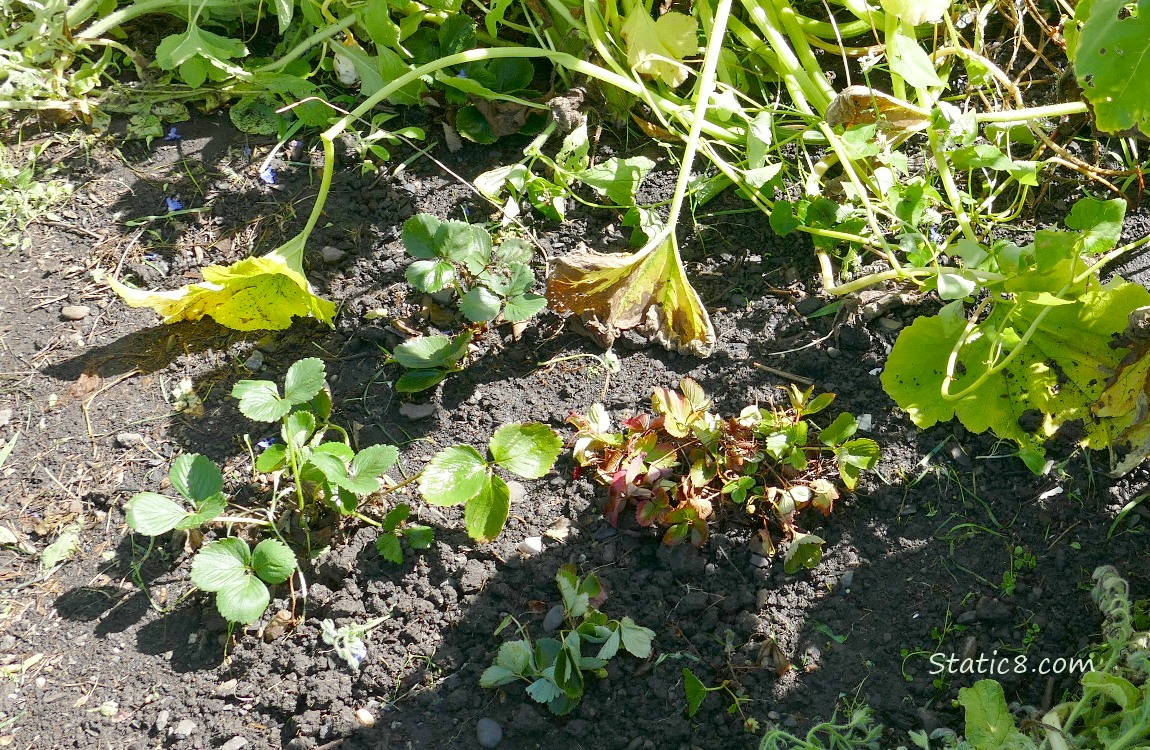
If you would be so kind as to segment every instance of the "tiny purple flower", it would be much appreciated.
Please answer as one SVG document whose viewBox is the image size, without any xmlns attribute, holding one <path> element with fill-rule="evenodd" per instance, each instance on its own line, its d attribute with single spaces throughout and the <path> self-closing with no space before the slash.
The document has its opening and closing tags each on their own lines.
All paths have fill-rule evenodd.
<svg viewBox="0 0 1150 750">
<path fill-rule="evenodd" d="M 249 158 L 250 159 L 252 155 L 252 150 L 250 146 L 245 145 L 243 150 L 245 157 Z"/>
<path fill-rule="evenodd" d="M 172 126 L 169 131 L 167 135 L 164 136 L 163 140 L 168 141 L 177 141 L 182 139 L 182 136 L 178 132 L 176 127 Z"/>
<path fill-rule="evenodd" d="M 271 185 L 276 184 L 276 175 L 275 171 L 272 167 L 268 166 L 260 170 L 259 177 L 264 184 Z"/>
<path fill-rule="evenodd" d="M 266 450 L 273 444 L 277 442 L 277 440 L 274 436 L 270 436 L 262 439 L 257 442 L 255 446 L 262 450 Z"/>
<path fill-rule="evenodd" d="M 367 657 L 367 645 L 361 640 L 349 641 L 348 648 L 349 663 L 353 664 L 354 668 L 358 669 L 360 665 Z"/>
<path fill-rule="evenodd" d="M 185 205 L 177 198 L 169 197 L 165 197 L 166 206 L 169 212 L 175 212 L 184 209 Z"/>
</svg>

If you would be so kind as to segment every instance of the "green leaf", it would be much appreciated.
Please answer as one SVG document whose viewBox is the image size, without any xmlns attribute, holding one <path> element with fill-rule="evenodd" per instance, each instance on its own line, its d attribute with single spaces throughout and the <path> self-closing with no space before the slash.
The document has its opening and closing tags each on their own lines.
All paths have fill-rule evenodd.
<svg viewBox="0 0 1150 750">
<path fill-rule="evenodd" d="M 620 623 L 620 631 L 623 647 L 634 656 L 641 659 L 647 659 L 650 655 L 653 641 L 655 634 L 652 630 L 639 626 L 628 617 L 624 616 Z"/>
<path fill-rule="evenodd" d="M 225 620 L 243 625 L 248 625 L 256 621 L 264 612 L 270 602 L 270 594 L 265 584 L 254 575 L 249 573 L 243 575 L 242 579 L 225 587 L 217 592 L 217 609 Z"/>
<path fill-rule="evenodd" d="M 409 525 L 402 531 L 409 544 L 413 549 L 428 549 L 434 541 L 434 531 L 431 527 L 424 525 Z"/>
<path fill-rule="evenodd" d="M 224 476 L 216 465 L 208 458 L 197 453 L 183 453 L 172 462 L 172 469 L 167 473 L 176 491 L 194 503 L 199 503 L 224 490 Z"/>
<path fill-rule="evenodd" d="M 428 369 L 445 366 L 452 350 L 452 340 L 443 335 L 430 335 L 415 338 L 402 343 L 393 349 L 391 360 L 410 370 L 421 369 Z"/>
<path fill-rule="evenodd" d="M 413 370 L 402 375 L 396 382 L 394 387 L 397 393 L 417 393 L 434 387 L 446 377 L 447 372 L 443 370 Z"/>
<path fill-rule="evenodd" d="M 240 380 L 234 386 L 230 396 L 239 400 L 239 408 L 242 414 L 250 419 L 265 422 L 276 422 L 291 410 L 291 403 L 279 398 L 277 386 L 270 381 L 262 380 Z"/>
<path fill-rule="evenodd" d="M 256 471 L 262 473 L 270 473 L 283 467 L 286 459 L 286 446 L 280 443 L 276 443 L 271 445 L 261 453 L 255 464 Z"/>
<path fill-rule="evenodd" d="M 525 640 L 508 641 L 501 645 L 494 663 L 516 674 L 526 674 L 533 661 L 533 652 L 530 642 Z"/>
<path fill-rule="evenodd" d="M 471 48 L 476 43 L 476 26 L 474 21 L 464 14 L 449 16 L 440 27 L 438 37 L 441 56 L 449 56 Z"/>
<path fill-rule="evenodd" d="M 228 59 L 247 56 L 247 49 L 242 42 L 221 36 L 201 29 L 193 23 L 185 32 L 168 36 L 161 41 L 155 52 L 156 63 L 164 70 L 173 70 L 188 61 L 198 56 L 204 58 L 220 65 L 225 65 Z"/>
<path fill-rule="evenodd" d="M 503 312 L 503 318 L 512 323 L 526 321 L 547 307 L 547 298 L 536 294 L 529 293 L 518 295 L 507 299 Z"/>
<path fill-rule="evenodd" d="M 1126 210 L 1126 202 L 1120 198 L 1102 201 L 1086 196 L 1075 203 L 1065 221 L 1068 228 L 1083 231 L 1084 251 L 1090 254 L 1102 254 L 1115 247 L 1120 239 L 1122 226 Z"/>
<path fill-rule="evenodd" d="M 196 528 L 209 522 L 224 512 L 227 502 L 226 496 L 221 492 L 206 499 L 199 505 L 195 513 L 189 514 L 176 525 L 175 529 L 185 529 Z"/>
<path fill-rule="evenodd" d="M 707 696 L 708 692 L 705 685 L 687 668 L 683 668 L 682 672 L 683 676 L 685 692 L 688 704 L 688 716 L 693 718 L 696 714 Z"/>
<path fill-rule="evenodd" d="M 627 65 L 641 75 L 660 79 L 669 87 L 676 87 L 685 82 L 688 76 L 688 69 L 678 61 L 698 53 L 698 23 L 693 17 L 674 11 L 663 13 L 657 21 L 653 20 L 645 5 L 637 2 L 626 17 L 621 30 L 621 34 L 626 43 Z"/>
<path fill-rule="evenodd" d="M 977 681 L 972 687 L 959 689 L 958 703 L 965 709 L 965 737 L 972 747 L 982 750 L 1005 750 L 1009 748 L 1026 747 L 1025 738 L 1017 728 L 1007 706 L 1001 684 L 994 680 L 985 679 Z"/>
<path fill-rule="evenodd" d="M 856 419 L 848 411 L 840 414 L 834 421 L 819 433 L 819 439 L 824 445 L 831 446 L 837 445 L 849 438 L 857 431 L 858 427 Z"/>
<path fill-rule="evenodd" d="M 443 222 L 432 214 L 420 213 L 406 220 L 402 230 L 402 241 L 408 253 L 414 258 L 429 260 L 441 256 L 440 250 L 441 242 L 437 235 Z"/>
<path fill-rule="evenodd" d="M 510 492 L 508 486 L 500 477 L 484 473 L 485 480 L 478 493 L 465 502 L 464 521 L 469 537 L 481 542 L 487 542 L 497 537 L 501 532 L 508 516 L 510 503 Z"/>
<path fill-rule="evenodd" d="M 803 568 L 812 569 L 821 561 L 822 553 L 822 546 L 826 541 L 813 534 L 798 533 L 786 547 L 784 558 L 784 572 L 789 575 L 796 573 Z"/>
<path fill-rule="evenodd" d="M 393 531 L 385 531 L 378 536 L 376 540 L 376 548 L 382 558 L 395 564 L 403 564 L 403 554 L 402 549 L 398 535 Z"/>
<path fill-rule="evenodd" d="M 284 421 L 281 431 L 281 436 L 285 444 L 292 447 L 295 451 L 302 451 L 310 441 L 316 429 L 316 421 L 314 415 L 306 411 L 296 411 L 289 414 Z"/>
<path fill-rule="evenodd" d="M 526 691 L 528 695 L 538 702 L 546 704 L 564 695 L 564 691 L 558 686 L 554 680 L 544 677 L 540 677 L 535 680 L 527 687 Z"/>
<path fill-rule="evenodd" d="M 480 681 L 480 686 L 486 688 L 492 688 L 512 683 L 519 679 L 518 675 L 502 666 L 492 665 L 485 670 L 481 676 Z"/>
<path fill-rule="evenodd" d="M 459 109 L 456 113 L 455 126 L 460 135 L 473 142 L 485 145 L 494 144 L 498 139 L 489 121 L 476 107 L 469 105 Z"/>
<path fill-rule="evenodd" d="M 1078 24 L 1075 47 L 1067 49 L 1079 84 L 1091 105 L 1097 127 L 1107 133 L 1120 133 L 1135 127 L 1150 136 L 1150 0 L 1127 1 L 1123 0 L 1095 0 L 1090 3 L 1079 3 L 1073 23 Z"/>
<path fill-rule="evenodd" d="M 189 515 L 185 508 L 165 496 L 150 492 L 142 492 L 133 496 L 125 507 L 127 524 L 133 531 L 148 536 L 158 536 L 172 530 Z"/>
<path fill-rule="evenodd" d="M 495 251 L 495 257 L 502 265 L 510 267 L 514 264 L 529 264 L 534 254 L 534 247 L 527 241 L 517 237 L 510 237 L 503 240 Z"/>
<path fill-rule="evenodd" d="M 937 277 L 937 289 L 940 298 L 944 300 L 962 299 L 974 294 L 979 287 L 979 282 L 967 271 L 963 270 L 941 269 Z"/>
<path fill-rule="evenodd" d="M 611 630 L 610 635 L 604 640 L 600 649 L 596 656 L 599 659 L 607 661 L 611 659 L 616 655 L 621 644 L 621 638 L 620 627 L 616 625 L 615 629 Z"/>
<path fill-rule="evenodd" d="M 405 275 L 410 284 L 418 290 L 429 293 L 435 293 L 448 288 L 454 283 L 456 276 L 454 267 L 448 262 L 441 260 L 417 260 L 409 265 L 405 271 Z"/>
<path fill-rule="evenodd" d="M 793 206 L 789 201 L 783 200 L 777 200 L 771 212 L 769 221 L 772 229 L 779 237 L 784 237 L 790 234 L 801 225 L 800 219 L 795 215 Z"/>
<path fill-rule="evenodd" d="M 653 161 L 645 157 L 639 156 L 626 158 L 613 157 L 597 165 L 575 172 L 573 177 L 609 199 L 617 206 L 624 207 L 634 205 L 636 193 L 643 179 L 655 166 Z"/>
<path fill-rule="evenodd" d="M 940 87 L 946 85 L 936 72 L 933 62 L 914 37 L 909 35 L 900 27 L 894 35 L 887 37 L 887 53 L 891 72 L 900 76 L 909 84 L 916 88 Z"/>
<path fill-rule="evenodd" d="M 561 567 L 556 573 L 556 582 L 561 594 L 564 608 L 568 617 L 576 618 L 581 617 L 588 612 L 590 597 L 588 593 L 580 590 L 578 577 L 573 565 L 568 564 Z"/>
<path fill-rule="evenodd" d="M 398 448 L 391 445 L 380 444 L 369 446 L 357 453 L 351 463 L 351 475 L 362 478 L 378 478 L 385 474 L 395 463 L 398 457 Z"/>
<path fill-rule="evenodd" d="M 1109 674 L 1104 672 L 1090 671 L 1082 675 L 1081 682 L 1084 690 L 1096 691 L 1104 694 L 1122 709 L 1126 710 L 1138 708 L 1142 695 L 1141 691 L 1132 683 L 1119 675 Z"/>
<path fill-rule="evenodd" d="M 284 399 L 293 405 L 302 404 L 311 400 L 324 388 L 326 375 L 323 361 L 318 358 L 306 358 L 293 363 L 289 368 L 285 377 Z"/>
<path fill-rule="evenodd" d="M 265 539 L 258 543 L 252 553 L 252 567 L 257 575 L 266 582 L 270 584 L 278 584 L 287 580 L 296 569 L 297 563 L 295 555 L 289 547 L 279 540 L 273 539 Z"/>
<path fill-rule="evenodd" d="M 233 586 L 242 581 L 248 574 L 251 561 L 251 552 L 246 542 L 236 537 L 227 537 L 204 546 L 196 555 L 192 564 L 190 576 L 193 584 L 205 591 L 216 592 L 228 586 Z"/>
<path fill-rule="evenodd" d="M 410 514 L 410 506 L 405 503 L 400 503 L 387 514 L 382 523 L 382 528 L 386 531 L 393 531 L 406 521 Z"/>
<path fill-rule="evenodd" d="M 856 488 L 860 474 L 864 470 L 872 469 L 877 463 L 881 456 L 881 450 L 876 442 L 867 438 L 860 438 L 852 440 L 848 440 L 836 449 L 836 457 L 841 477 L 846 488 L 852 491 Z"/>
<path fill-rule="evenodd" d="M 537 479 L 543 476 L 552 468 L 562 449 L 562 439 L 549 427 L 540 423 L 510 424 L 500 427 L 493 435 L 488 446 L 495 461 L 502 468 L 525 479 Z"/>
<path fill-rule="evenodd" d="M 499 297 L 485 286 L 476 286 L 462 296 L 459 303 L 459 309 L 468 320 L 478 323 L 484 323 L 492 321 L 499 314 L 502 303 Z"/>
<path fill-rule="evenodd" d="M 488 470 L 487 461 L 473 448 L 462 444 L 444 449 L 435 455 L 420 475 L 419 487 L 422 495 L 431 504 L 444 506 L 464 503 L 476 496 L 482 491 L 489 491 Z"/>
</svg>

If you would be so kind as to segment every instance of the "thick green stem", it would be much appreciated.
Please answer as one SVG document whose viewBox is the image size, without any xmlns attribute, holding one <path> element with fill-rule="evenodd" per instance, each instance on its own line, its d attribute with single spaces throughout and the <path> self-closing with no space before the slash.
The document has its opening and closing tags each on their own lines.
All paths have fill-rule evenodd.
<svg viewBox="0 0 1150 750">
<path fill-rule="evenodd" d="M 350 15 L 333 24 L 323 27 L 299 43 L 288 52 L 271 63 L 255 70 L 255 74 L 275 72 L 297 59 L 309 50 L 329 38 L 355 24 L 357 19 L 354 15 Z"/>
<path fill-rule="evenodd" d="M 189 4 L 170 0 L 141 0 L 107 15 L 76 35 L 76 39 L 89 39 L 101 37 L 109 31 L 136 17 L 157 12 L 169 12 L 174 15 L 185 16 Z M 234 0 L 197 0 L 197 8 L 226 8 L 234 10 L 237 4 Z"/>
<path fill-rule="evenodd" d="M 1078 101 L 1020 109 L 990 112 L 975 113 L 974 118 L 978 123 L 999 123 L 1004 122 L 1027 121 L 1043 118 L 1051 118 L 1084 113 L 1088 112 L 1088 105 L 1083 101 Z"/>
<path fill-rule="evenodd" d="M 938 133 L 933 127 L 926 130 L 930 147 L 935 158 L 940 180 L 943 185 L 950 205 L 966 239 L 976 243 L 979 242 L 972 226 L 964 204 L 950 169 L 949 162 L 942 148 Z"/>
</svg>

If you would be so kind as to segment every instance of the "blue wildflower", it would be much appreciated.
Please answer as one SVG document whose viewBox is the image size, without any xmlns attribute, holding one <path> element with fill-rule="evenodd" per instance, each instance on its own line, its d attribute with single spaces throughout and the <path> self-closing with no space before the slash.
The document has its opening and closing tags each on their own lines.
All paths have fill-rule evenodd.
<svg viewBox="0 0 1150 750">
<path fill-rule="evenodd" d="M 169 212 L 173 212 L 181 210 L 185 208 L 185 205 L 177 198 L 169 197 L 165 197 L 166 206 Z"/>
<path fill-rule="evenodd" d="M 277 440 L 274 436 L 270 436 L 262 439 L 257 442 L 255 446 L 262 450 L 266 450 L 273 444 L 277 442 Z"/>
<path fill-rule="evenodd" d="M 276 175 L 275 171 L 272 167 L 268 166 L 261 169 L 259 176 L 260 180 L 265 184 L 272 185 L 276 184 Z"/>
<path fill-rule="evenodd" d="M 163 140 L 168 141 L 177 141 L 182 139 L 182 136 L 178 132 L 176 127 L 172 126 L 169 131 L 167 135 L 164 136 Z"/>
<path fill-rule="evenodd" d="M 353 668 L 357 669 L 367 656 L 367 646 L 362 640 L 357 639 L 353 640 L 349 640 L 348 644 L 346 657 L 348 662 Z"/>
</svg>

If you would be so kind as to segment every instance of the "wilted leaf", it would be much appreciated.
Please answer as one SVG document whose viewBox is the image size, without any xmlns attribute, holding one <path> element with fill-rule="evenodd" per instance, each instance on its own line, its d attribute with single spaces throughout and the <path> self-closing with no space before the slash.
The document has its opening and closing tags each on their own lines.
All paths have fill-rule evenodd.
<svg viewBox="0 0 1150 750">
<path fill-rule="evenodd" d="M 827 109 L 826 119 L 829 125 L 847 128 L 867 124 L 877 124 L 881 129 L 904 132 L 912 132 L 924 129 L 930 125 L 931 117 L 928 111 L 869 87 L 860 85 L 853 85 L 845 88 L 836 95 Z"/>
<path fill-rule="evenodd" d="M 1113 418 L 1124 423 L 1114 443 L 1129 445 L 1129 451 L 1113 472 L 1119 476 L 1128 473 L 1150 455 L 1150 355 L 1150 307 L 1140 307 L 1130 314 L 1127 328 L 1120 341 L 1131 348 L 1108 381 L 1093 410 L 1095 415 L 1102 418 Z"/>
<path fill-rule="evenodd" d="M 149 292 L 131 287 L 111 278 L 109 282 L 114 291 L 132 307 L 149 307 L 162 316 L 164 324 L 184 320 L 196 321 L 207 314 L 222 325 L 238 330 L 279 330 L 288 328 L 295 316 L 312 316 L 330 325 L 336 310 L 335 304 L 314 294 L 302 270 L 302 262 L 277 251 L 262 257 L 249 257 L 230 266 L 208 266 L 202 270 L 205 281 L 169 291 Z"/>
<path fill-rule="evenodd" d="M 697 37 L 698 25 L 695 19 L 682 13 L 672 11 L 663 14 L 657 21 L 653 20 L 643 4 L 637 3 L 624 22 L 621 32 L 627 47 L 628 64 L 642 75 L 663 80 L 668 86 L 677 87 L 688 78 L 688 69 L 678 62 L 688 56 L 696 54 L 699 48 Z"/>
<path fill-rule="evenodd" d="M 609 348 L 621 331 L 634 328 L 669 348 L 703 357 L 709 356 L 715 345 L 715 334 L 709 316 L 698 295 L 687 279 L 681 259 L 672 241 L 668 239 L 633 254 L 606 254 L 590 251 L 576 252 L 556 260 L 552 274 L 548 281 L 548 298 L 554 310 L 575 314 L 601 345 Z"/>
</svg>

